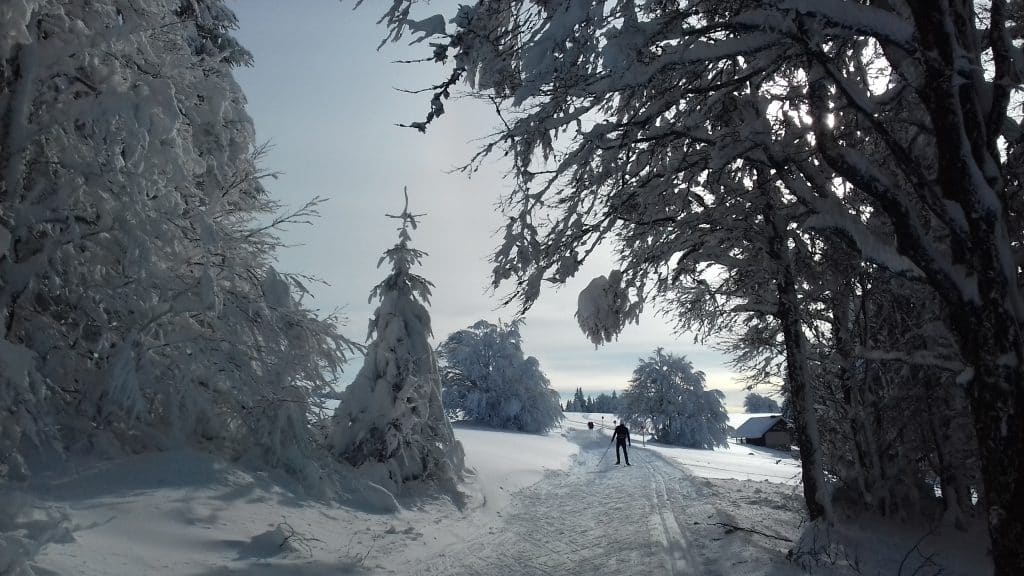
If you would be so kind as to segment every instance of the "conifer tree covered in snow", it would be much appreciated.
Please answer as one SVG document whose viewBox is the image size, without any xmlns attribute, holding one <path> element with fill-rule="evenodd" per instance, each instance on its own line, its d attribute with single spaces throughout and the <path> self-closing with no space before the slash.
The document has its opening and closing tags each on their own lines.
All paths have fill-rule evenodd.
<svg viewBox="0 0 1024 576">
<path fill-rule="evenodd" d="M 575 411 L 580 412 L 588 412 L 588 407 L 586 399 L 580 387 L 578 387 L 574 394 L 572 402 L 573 407 Z"/>
<path fill-rule="evenodd" d="M 919 462 L 962 460 L 940 475 L 971 468 L 963 454 L 978 451 L 980 517 L 987 521 L 998 575 L 1024 574 L 1024 388 L 1024 298 L 1021 293 L 1021 183 L 1024 179 L 1024 140 L 1020 110 L 1024 13 L 1019 2 L 997 0 L 756 2 L 743 0 L 677 2 L 504 0 L 461 5 L 444 31 L 410 19 L 416 0 L 393 0 L 384 16 L 393 40 L 407 30 L 434 37 L 433 59 L 453 65 L 436 88 L 426 120 L 409 124 L 423 131 L 445 111 L 445 101 L 460 82 L 492 98 L 504 122 L 477 159 L 497 150 L 510 156 L 518 187 L 503 200 L 510 217 L 504 241 L 495 255 L 494 282 L 515 281 L 514 299 L 527 309 L 546 282 L 569 279 L 598 244 L 613 239 L 623 262 L 620 273 L 598 279 L 581 305 L 580 324 L 595 343 L 614 336 L 652 296 L 686 325 L 739 331 L 737 355 L 764 368 L 755 378 L 781 378 L 800 440 L 805 498 L 812 519 L 831 517 L 825 470 L 861 485 L 861 504 L 870 508 L 894 505 L 882 471 L 887 455 L 921 451 Z M 889 409 L 900 402 L 893 378 L 912 384 L 915 415 L 926 416 L 928 387 L 938 385 L 941 401 L 971 420 L 973 432 L 955 439 L 958 449 L 944 455 L 941 440 L 915 444 L 898 434 L 887 439 Z M 904 280 L 921 298 L 894 311 L 881 298 L 881 287 Z M 910 341 L 872 336 L 887 323 L 921 330 Z M 842 459 L 843 436 L 856 442 L 854 462 Z M 920 481 L 935 471 L 914 472 Z"/>
<path fill-rule="evenodd" d="M 627 422 L 646 425 L 658 441 L 687 447 L 712 449 L 717 446 L 727 446 L 728 415 L 723 404 L 724 395 L 720 390 L 704 390 L 705 378 L 703 372 L 694 371 L 692 364 L 683 356 L 676 356 L 658 347 L 650 357 L 641 360 L 633 373 L 629 386 L 620 397 L 619 415 Z"/>
<path fill-rule="evenodd" d="M 777 401 L 769 397 L 752 392 L 747 394 L 744 400 L 744 409 L 746 413 L 781 413 L 781 408 Z"/>
<path fill-rule="evenodd" d="M 380 301 L 369 324 L 368 340 L 372 338 L 362 367 L 351 384 L 344 391 L 333 416 L 329 439 L 330 448 L 336 456 L 367 473 L 370 479 L 394 494 L 410 483 L 429 483 L 455 496 L 457 483 L 462 474 L 464 457 L 462 446 L 455 438 L 442 404 L 440 375 L 429 339 L 432 333 L 430 317 L 427 310 L 432 284 L 412 270 L 426 254 L 410 246 L 410 229 L 416 229 L 418 216 L 408 211 L 408 195 L 402 213 L 391 217 L 401 221 L 398 243 L 384 252 L 378 263 L 391 266 L 388 275 L 370 291 L 370 300 Z"/>
<path fill-rule="evenodd" d="M 42 446 L 68 452 L 112 454 L 191 446 L 284 469 L 311 483 L 320 483 L 323 459 L 309 424 L 342 363 L 349 344 L 338 332 L 332 318 L 319 319 L 301 304 L 303 279 L 274 270 L 277 228 L 315 216 L 316 201 L 283 216 L 263 185 L 253 126 L 231 69 L 251 63 L 251 55 L 231 37 L 236 18 L 221 0 L 141 0 L 126 3 L 109 0 L 32 0 L 0 4 L 0 416 L 0 477 L 24 477 L 33 453 Z"/>
<path fill-rule="evenodd" d="M 521 319 L 507 324 L 492 324 L 483 320 L 466 329 L 453 333 L 438 347 L 445 408 L 452 417 L 493 427 L 533 433 L 544 432 L 556 426 L 561 417 L 557 392 L 552 390 L 535 357 L 524 357 L 520 332 Z"/>
<path fill-rule="evenodd" d="M 575 403 L 573 397 L 565 401 L 563 412 L 576 412 Z"/>
</svg>

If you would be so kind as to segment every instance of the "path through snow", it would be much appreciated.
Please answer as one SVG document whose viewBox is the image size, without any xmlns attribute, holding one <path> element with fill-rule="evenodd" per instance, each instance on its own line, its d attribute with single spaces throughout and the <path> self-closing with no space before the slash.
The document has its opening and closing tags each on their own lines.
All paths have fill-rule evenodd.
<svg viewBox="0 0 1024 576">
<path fill-rule="evenodd" d="M 586 431 L 570 431 L 567 438 L 580 445 L 579 454 L 568 471 L 551 472 L 542 481 L 517 493 L 498 524 L 479 531 L 477 535 L 431 558 L 423 558 L 409 566 L 398 567 L 397 573 L 425 575 L 458 575 L 667 574 L 675 576 L 732 574 L 785 575 L 800 573 L 782 559 L 781 546 L 764 537 L 740 532 L 726 533 L 715 522 L 734 523 L 733 517 L 719 510 L 713 501 L 718 497 L 704 480 L 696 479 L 654 452 L 633 447 L 631 467 L 616 466 L 611 453 L 598 465 L 608 438 Z"/>
</svg>

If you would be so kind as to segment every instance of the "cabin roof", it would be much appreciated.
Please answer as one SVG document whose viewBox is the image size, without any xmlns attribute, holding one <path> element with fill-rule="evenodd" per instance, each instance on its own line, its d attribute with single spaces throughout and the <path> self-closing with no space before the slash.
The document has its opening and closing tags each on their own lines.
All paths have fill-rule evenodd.
<svg viewBox="0 0 1024 576">
<path fill-rule="evenodd" d="M 780 421 L 785 419 L 780 415 L 771 415 L 769 416 L 758 416 L 750 418 L 737 428 L 734 436 L 740 438 L 757 438 L 761 437 Z"/>
</svg>

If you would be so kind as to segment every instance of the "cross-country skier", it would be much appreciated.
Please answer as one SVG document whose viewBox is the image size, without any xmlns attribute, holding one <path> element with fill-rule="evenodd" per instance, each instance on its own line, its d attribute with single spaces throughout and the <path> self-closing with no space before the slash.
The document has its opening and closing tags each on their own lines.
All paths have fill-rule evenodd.
<svg viewBox="0 0 1024 576">
<path fill-rule="evenodd" d="M 621 447 L 622 452 L 625 457 L 625 462 L 626 466 L 631 466 L 628 456 L 627 445 L 631 446 L 631 442 L 628 429 L 622 421 L 614 428 L 613 437 L 616 442 L 616 465 L 620 465 L 620 456 L 619 451 Z"/>
</svg>

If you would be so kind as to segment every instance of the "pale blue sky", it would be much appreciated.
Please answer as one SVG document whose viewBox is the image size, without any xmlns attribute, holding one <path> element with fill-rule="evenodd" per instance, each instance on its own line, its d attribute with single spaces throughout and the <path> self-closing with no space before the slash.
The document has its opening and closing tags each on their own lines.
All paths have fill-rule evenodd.
<svg viewBox="0 0 1024 576">
<path fill-rule="evenodd" d="M 383 275 L 375 266 L 382 251 L 395 242 L 395 222 L 383 215 L 401 210 L 402 186 L 409 186 L 412 211 L 427 214 L 413 236 L 413 245 L 429 253 L 421 273 L 436 285 L 430 309 L 436 340 L 479 319 L 510 319 L 514 310 L 495 310 L 499 299 L 487 291 L 490 267 L 487 258 L 497 243 L 493 232 L 504 222 L 494 204 L 508 185 L 502 176 L 508 165 L 495 159 L 471 178 L 445 172 L 467 161 L 478 145 L 472 141 L 486 135 L 497 121 L 486 107 L 468 100 L 450 103 L 446 114 L 425 135 L 394 124 L 423 119 L 430 96 L 403 94 L 393 88 L 421 88 L 437 83 L 443 72 L 434 65 L 391 64 L 393 60 L 424 57 L 425 46 L 387 45 L 376 51 L 385 30 L 375 24 L 381 0 L 370 0 L 353 12 L 352 3 L 335 0 L 233 0 L 229 4 L 240 17 L 239 40 L 255 55 L 255 67 L 235 74 L 245 91 L 259 140 L 274 143 L 265 167 L 283 173 L 268 185 L 274 195 L 293 207 L 316 195 L 330 198 L 315 226 L 295 228 L 284 236 L 292 246 L 280 254 L 280 269 L 317 275 L 330 284 L 316 287 L 312 307 L 325 312 L 341 306 L 348 320 L 344 333 L 361 341 L 374 305 L 366 303 L 369 290 Z M 677 339 L 660 319 L 647 315 L 639 326 L 629 326 L 617 341 L 596 350 L 580 331 L 574 317 L 577 295 L 592 277 L 610 271 L 610 259 L 585 267 L 573 282 L 559 290 L 549 289 L 528 315 L 524 335 L 525 352 L 537 357 L 556 390 L 565 392 L 580 386 L 590 393 L 624 389 L 638 359 L 659 346 L 686 356 L 708 375 L 708 386 L 724 390 L 731 411 L 742 404 L 743 393 L 734 382 L 722 355 L 685 337 Z M 352 378 L 361 359 L 357 359 L 346 374 Z"/>
</svg>

